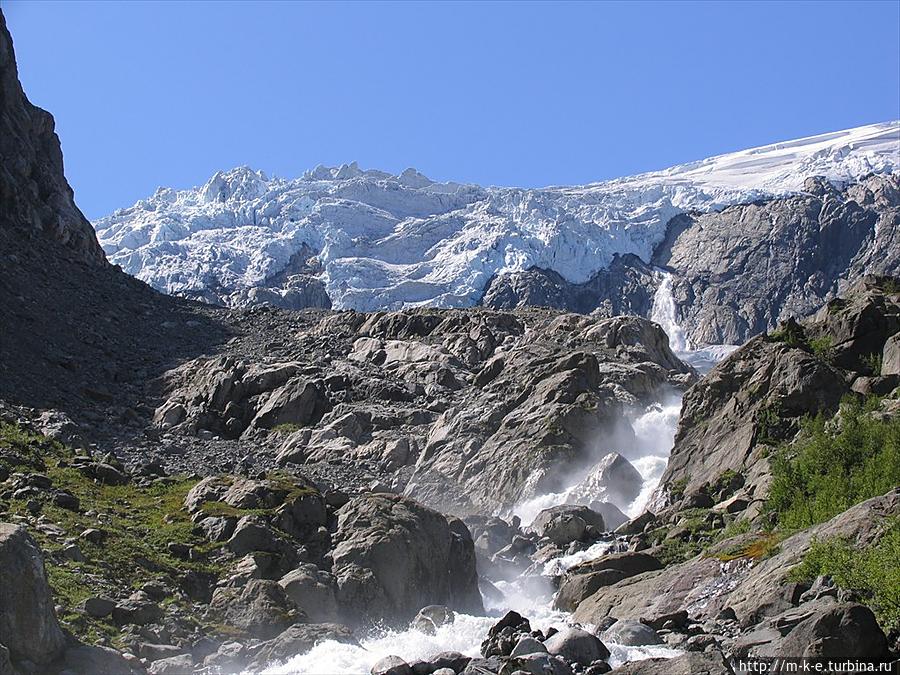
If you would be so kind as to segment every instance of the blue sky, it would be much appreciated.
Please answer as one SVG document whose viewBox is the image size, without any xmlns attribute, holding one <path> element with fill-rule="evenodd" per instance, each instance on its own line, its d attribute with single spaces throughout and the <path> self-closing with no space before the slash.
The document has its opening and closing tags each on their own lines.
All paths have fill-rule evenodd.
<svg viewBox="0 0 900 675">
<path fill-rule="evenodd" d="M 680 3 L 379 3 L 44 2 L 5 0 L 2 4 L 15 43 L 21 78 L 31 100 L 55 114 L 75 199 L 90 218 L 98 217 L 152 193 L 158 185 L 187 187 L 204 183 L 214 171 L 244 164 L 289 178 L 316 165 L 359 161 L 361 166 L 398 172 L 411 165 L 436 179 L 528 186 L 587 182 L 640 172 L 747 147 L 900 117 L 900 2 Z"/>
</svg>

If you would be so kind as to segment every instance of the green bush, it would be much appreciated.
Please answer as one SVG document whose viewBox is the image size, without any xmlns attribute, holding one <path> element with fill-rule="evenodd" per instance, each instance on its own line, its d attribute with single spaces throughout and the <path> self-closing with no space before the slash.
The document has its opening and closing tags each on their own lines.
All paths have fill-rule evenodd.
<svg viewBox="0 0 900 675">
<path fill-rule="evenodd" d="M 870 375 L 879 376 L 882 368 L 882 353 L 873 353 L 867 355 L 862 358 L 863 365 Z"/>
<path fill-rule="evenodd" d="M 827 358 L 830 354 L 833 344 L 833 339 L 828 334 L 808 340 L 808 343 L 812 353 L 821 358 Z"/>
<path fill-rule="evenodd" d="M 854 591 L 861 596 L 876 615 L 885 631 L 900 630 L 900 519 L 895 519 L 886 533 L 877 544 L 863 549 L 854 548 L 847 540 L 837 538 L 813 543 L 801 564 L 792 570 L 791 579 L 797 581 L 812 581 L 816 576 L 829 575 L 839 587 Z"/>
<path fill-rule="evenodd" d="M 900 419 L 876 419 L 869 414 L 877 401 L 866 405 L 846 400 L 841 409 L 839 429 L 835 432 L 821 415 L 803 422 L 799 439 L 793 444 L 781 447 L 772 458 L 773 481 L 767 505 L 781 527 L 786 529 L 803 528 L 827 520 L 858 502 L 885 493 L 900 483 Z"/>
</svg>

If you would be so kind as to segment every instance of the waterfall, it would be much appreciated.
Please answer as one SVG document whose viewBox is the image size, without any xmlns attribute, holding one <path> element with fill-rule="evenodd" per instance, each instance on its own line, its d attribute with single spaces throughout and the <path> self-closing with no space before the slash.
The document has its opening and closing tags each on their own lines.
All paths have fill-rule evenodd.
<svg viewBox="0 0 900 675">
<path fill-rule="evenodd" d="M 677 353 L 689 352 L 690 346 L 682 329 L 677 323 L 677 308 L 672 291 L 673 281 L 673 275 L 663 270 L 656 270 L 662 276 L 662 280 L 654 295 L 650 318 L 661 326 L 668 336 L 671 348 Z"/>
</svg>

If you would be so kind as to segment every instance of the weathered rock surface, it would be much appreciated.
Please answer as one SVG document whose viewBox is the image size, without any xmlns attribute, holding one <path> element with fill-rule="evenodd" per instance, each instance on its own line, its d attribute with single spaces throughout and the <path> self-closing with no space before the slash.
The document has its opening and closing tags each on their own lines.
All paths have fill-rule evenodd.
<svg viewBox="0 0 900 675">
<path fill-rule="evenodd" d="M 409 499 L 394 495 L 373 494 L 354 499 L 340 510 L 333 554 L 338 603 L 348 622 L 359 625 L 370 622 L 407 623 L 425 605 L 438 604 L 469 613 L 482 611 L 481 597 L 478 589 L 473 543 L 467 529 L 459 520 L 455 526 L 440 514 Z"/>
<path fill-rule="evenodd" d="M 0 575 L 5 581 L 0 586 L 0 642 L 7 650 L 12 661 L 26 660 L 36 664 L 47 664 L 60 656 L 66 645 L 66 640 L 55 615 L 51 592 L 48 586 L 41 551 L 24 527 L 0 522 Z"/>
</svg>

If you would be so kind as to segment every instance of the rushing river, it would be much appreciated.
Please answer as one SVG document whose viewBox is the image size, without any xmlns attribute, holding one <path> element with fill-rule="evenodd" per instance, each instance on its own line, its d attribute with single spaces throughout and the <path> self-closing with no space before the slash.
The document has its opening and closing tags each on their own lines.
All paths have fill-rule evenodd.
<svg viewBox="0 0 900 675">
<path fill-rule="evenodd" d="M 329 641 L 321 643 L 305 654 L 298 655 L 283 663 L 273 664 L 264 672 L 273 675 L 367 675 L 374 664 L 385 656 L 396 655 L 407 661 L 426 660 L 443 651 L 457 651 L 472 657 L 480 656 L 480 646 L 489 630 L 506 611 L 515 610 L 529 619 L 533 627 L 544 630 L 552 626 L 564 627 L 569 615 L 552 607 L 554 589 L 551 580 L 576 564 L 601 556 L 615 546 L 615 541 L 601 541 L 583 551 L 558 557 L 545 563 L 542 577 L 519 578 L 514 582 L 500 582 L 496 584 L 504 597 L 493 605 L 486 604 L 486 616 L 457 615 L 453 622 L 440 627 L 433 636 L 413 629 L 399 631 L 389 630 L 363 638 L 358 646 Z M 681 406 L 680 394 L 674 394 L 628 417 L 634 437 L 626 449 L 619 449 L 642 476 L 640 493 L 629 504 L 616 504 L 630 518 L 643 512 L 664 471 L 673 443 Z M 736 348 L 729 346 L 715 346 L 689 351 L 689 343 L 677 322 L 671 275 L 660 270 L 662 281 L 655 296 L 651 318 L 664 328 L 675 351 L 702 374 Z M 512 510 L 527 526 L 542 509 L 567 503 L 570 492 L 583 476 L 574 476 L 571 488 L 557 493 L 544 494 L 519 504 Z M 661 646 L 631 647 L 605 642 L 611 653 L 609 664 L 615 667 L 627 661 L 656 657 L 673 657 L 680 652 Z"/>
</svg>

